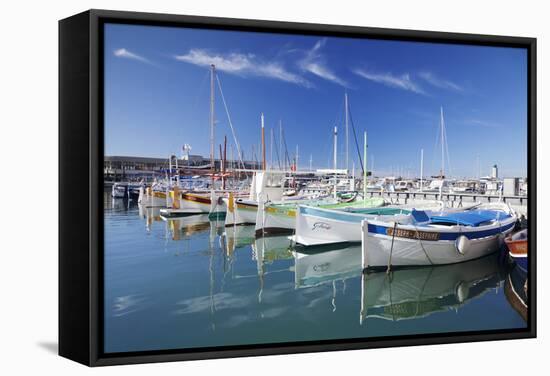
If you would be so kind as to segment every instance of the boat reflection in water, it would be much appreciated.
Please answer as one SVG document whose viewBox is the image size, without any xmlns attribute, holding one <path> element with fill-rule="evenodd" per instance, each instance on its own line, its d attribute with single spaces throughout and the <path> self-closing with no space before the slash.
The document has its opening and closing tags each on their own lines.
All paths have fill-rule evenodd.
<svg viewBox="0 0 550 376">
<path fill-rule="evenodd" d="M 291 243 L 287 236 L 278 236 L 276 237 L 264 237 L 256 239 L 251 245 L 253 258 L 256 262 L 257 270 L 259 281 L 258 302 L 261 303 L 265 284 L 264 277 L 269 274 L 289 271 L 289 267 L 278 268 L 274 267 L 267 270 L 268 266 L 272 265 L 277 261 L 292 259 Z M 254 230 L 254 226 L 251 226 Z"/>
<path fill-rule="evenodd" d="M 255 238 L 255 226 L 226 226 L 222 220 L 212 221 L 207 213 L 163 219 L 159 208 L 146 208 L 139 206 L 114 208 L 109 200 L 105 205 L 106 240 L 105 297 L 106 348 L 110 351 L 138 351 L 155 349 L 220 346 L 230 344 L 275 343 L 350 338 L 365 338 L 495 329 L 524 328 L 526 323 L 505 295 L 506 265 L 499 263 L 496 256 L 450 266 L 422 267 L 395 270 L 388 275 L 384 272 L 363 274 L 361 245 L 344 245 L 295 247 L 287 236 Z"/>
<path fill-rule="evenodd" d="M 242 248 L 249 246 L 253 243 L 255 239 L 254 230 L 254 226 L 240 226 L 236 225 L 226 227 L 222 233 L 221 238 L 222 248 L 225 252 L 228 257 L 232 256 L 237 249 Z"/>
<path fill-rule="evenodd" d="M 250 244 L 253 250 L 253 257 L 256 261 L 260 287 L 257 301 L 261 301 L 266 265 L 272 264 L 276 261 L 294 258 L 294 282 L 296 290 L 332 284 L 333 289 L 332 302 L 333 311 L 336 311 L 336 283 L 342 283 L 345 289 L 347 280 L 361 279 L 360 315 L 359 323 L 363 324 L 367 318 L 374 318 L 395 321 L 425 317 L 434 313 L 457 309 L 493 290 L 501 287 L 507 274 L 505 265 L 500 262 L 498 254 L 492 255 L 464 263 L 426 267 L 415 267 L 398 269 L 391 272 L 362 273 L 361 262 L 361 246 L 355 245 L 322 247 L 315 251 L 304 248 L 293 249 L 287 236 L 268 237 L 255 239 L 253 226 L 236 226 L 225 229 L 226 250 L 231 253 Z M 269 273 L 288 271 L 288 268 L 270 268 Z"/>
<path fill-rule="evenodd" d="M 362 289 L 360 321 L 362 323 L 368 318 L 377 318 L 395 321 L 425 317 L 435 313 L 459 308 L 472 300 L 480 297 L 491 290 L 500 287 L 505 275 L 505 270 L 498 258 L 498 253 L 486 257 L 458 264 L 400 269 L 391 272 L 365 273 L 362 279 Z"/>
<path fill-rule="evenodd" d="M 216 222 L 211 223 L 208 218 L 208 214 L 203 214 L 201 215 L 192 215 L 184 217 L 172 218 L 166 218 L 161 216 L 162 220 L 166 221 L 167 227 L 170 232 L 172 240 L 179 240 L 188 238 L 196 234 L 213 230 L 215 237 L 217 227 Z"/>
<path fill-rule="evenodd" d="M 528 318 L 528 280 L 527 271 L 516 264 L 513 264 L 509 273 L 507 276 L 505 284 L 505 295 L 508 301 L 513 308 L 527 324 Z"/>
<path fill-rule="evenodd" d="M 361 274 L 361 247 L 357 245 L 353 245 L 338 249 L 338 246 L 326 246 L 322 247 L 323 251 L 319 253 L 303 252 L 307 249 L 298 248 L 299 251 L 294 251 L 295 265 L 295 289 L 314 287 L 326 284 L 332 284 L 332 295 L 331 299 L 332 311 L 336 311 L 337 305 L 337 282 L 341 282 L 343 286 L 343 293 L 346 289 L 346 280 L 359 277 Z"/>
<path fill-rule="evenodd" d="M 296 288 L 311 287 L 340 280 L 344 281 L 351 277 L 356 277 L 361 275 L 361 246 L 355 245 L 338 249 L 334 247 L 328 248 L 324 248 L 324 251 L 319 253 L 303 253 L 305 249 L 300 249 L 294 252 L 295 264 L 295 284 Z"/>
<path fill-rule="evenodd" d="M 146 230 L 149 234 L 152 228 L 153 222 L 158 222 L 162 221 L 162 219 L 160 215 L 160 208 L 151 207 L 147 207 L 143 205 L 139 204 L 138 207 L 138 213 L 140 218 L 145 219 L 145 222 Z"/>
</svg>

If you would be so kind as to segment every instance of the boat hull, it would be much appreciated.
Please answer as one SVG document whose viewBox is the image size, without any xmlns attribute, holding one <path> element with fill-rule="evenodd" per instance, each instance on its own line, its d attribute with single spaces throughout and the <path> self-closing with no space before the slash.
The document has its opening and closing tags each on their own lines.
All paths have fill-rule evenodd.
<svg viewBox="0 0 550 376">
<path fill-rule="evenodd" d="M 385 200 L 381 198 L 373 198 L 362 201 L 358 201 L 343 203 L 337 203 L 332 200 L 305 200 L 302 202 L 288 203 L 284 205 L 266 205 L 265 207 L 259 206 L 258 215 L 256 221 L 256 236 L 267 236 L 289 234 L 293 234 L 296 229 L 296 219 L 299 204 L 327 209 L 366 209 L 384 206 Z"/>
<path fill-rule="evenodd" d="M 515 217 L 510 217 L 498 224 L 476 228 L 466 228 L 462 226 L 453 226 L 449 228 L 428 228 L 398 225 L 394 227 L 388 223 L 365 220 L 362 225 L 362 232 L 363 262 L 364 268 L 377 268 L 391 266 L 408 266 L 441 265 L 458 263 L 475 259 L 488 255 L 496 251 L 502 246 L 504 237 L 513 230 L 515 223 Z"/>
<path fill-rule="evenodd" d="M 361 242 L 361 221 L 367 218 L 373 218 L 377 216 L 392 217 L 398 216 L 408 212 L 408 210 L 388 207 L 382 208 L 365 208 L 365 210 L 373 210 L 371 213 L 379 212 L 375 214 L 356 213 L 346 211 L 306 206 L 299 206 L 296 213 L 296 230 L 293 239 L 296 243 L 306 246 L 351 242 Z"/>
<path fill-rule="evenodd" d="M 295 242 L 304 246 L 310 246 L 335 243 L 350 242 L 361 242 L 361 221 L 366 217 L 359 215 L 355 215 L 347 213 L 338 213 L 333 210 L 329 211 L 322 209 L 300 206 L 297 211 L 296 216 L 296 231 L 293 239 Z"/>
<path fill-rule="evenodd" d="M 258 203 L 250 200 L 235 199 L 233 204 L 229 205 L 228 198 L 223 198 L 224 204 L 227 209 L 225 220 L 225 227 L 240 225 L 254 225 L 256 222 L 256 218 L 258 210 Z"/>
<path fill-rule="evenodd" d="M 226 207 L 221 198 L 216 192 L 202 193 L 185 192 L 181 193 L 177 207 L 172 206 L 175 212 L 181 215 L 190 214 L 224 214 L 226 211 Z M 171 193 L 173 196 L 173 191 Z"/>
<path fill-rule="evenodd" d="M 138 203 L 146 207 L 156 207 L 161 208 L 170 207 L 172 204 L 172 199 L 165 192 L 157 191 L 151 191 L 147 192 L 143 190 L 140 190 L 140 194 L 138 198 Z"/>
<path fill-rule="evenodd" d="M 523 230 L 510 237 L 506 238 L 505 242 L 508 249 L 510 258 L 522 269 L 527 272 L 528 268 L 528 248 L 527 231 Z M 513 238 L 518 235 L 520 235 L 518 239 Z"/>
<path fill-rule="evenodd" d="M 256 237 L 291 234 L 294 232 L 296 225 L 296 208 L 286 207 L 288 206 L 279 207 L 275 205 L 271 206 L 267 205 L 263 210 L 259 209 L 257 212 L 255 231 Z"/>
<path fill-rule="evenodd" d="M 197 214 L 206 213 L 210 213 L 211 203 L 211 199 L 209 194 L 182 193 L 179 202 L 179 213 Z"/>
</svg>

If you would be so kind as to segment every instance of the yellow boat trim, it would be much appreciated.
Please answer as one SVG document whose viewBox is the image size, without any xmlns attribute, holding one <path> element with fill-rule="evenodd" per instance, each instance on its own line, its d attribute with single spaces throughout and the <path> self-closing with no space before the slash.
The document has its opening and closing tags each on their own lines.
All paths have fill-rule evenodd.
<svg viewBox="0 0 550 376">
<path fill-rule="evenodd" d="M 296 216 L 296 210 L 294 209 L 282 209 L 275 207 L 267 207 L 266 210 L 266 212 L 277 215 L 283 215 L 291 218 L 295 218 Z"/>
</svg>

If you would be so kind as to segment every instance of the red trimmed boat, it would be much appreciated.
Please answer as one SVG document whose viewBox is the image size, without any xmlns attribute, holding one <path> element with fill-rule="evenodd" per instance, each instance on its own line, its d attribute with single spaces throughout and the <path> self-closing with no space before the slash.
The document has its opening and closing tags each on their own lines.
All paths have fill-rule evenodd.
<svg viewBox="0 0 550 376">
<path fill-rule="evenodd" d="M 526 271 L 528 270 L 528 240 L 527 229 L 516 232 L 507 238 L 505 238 L 505 242 L 509 252 L 510 256 L 519 267 Z"/>
</svg>

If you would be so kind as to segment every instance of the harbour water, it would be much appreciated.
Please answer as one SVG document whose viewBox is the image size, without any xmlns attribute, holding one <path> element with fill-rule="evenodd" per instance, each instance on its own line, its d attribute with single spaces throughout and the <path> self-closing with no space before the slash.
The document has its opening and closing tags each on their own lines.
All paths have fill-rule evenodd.
<svg viewBox="0 0 550 376">
<path fill-rule="evenodd" d="M 104 194 L 105 237 L 104 242 L 104 349 L 105 353 L 309 341 L 520 328 L 528 326 L 506 297 L 505 284 L 510 268 L 499 254 L 466 263 L 447 266 L 416 268 L 377 273 L 363 274 L 361 270 L 361 253 L 359 244 L 302 251 L 290 248 L 290 240 L 285 236 L 254 239 L 254 226 L 224 227 L 223 220 L 210 219 L 205 215 L 196 215 L 170 220 L 161 219 L 158 208 L 142 208 L 125 200 L 113 200 L 107 190 Z"/>
</svg>

